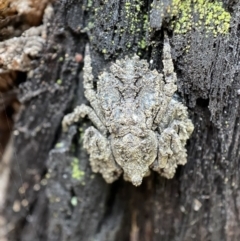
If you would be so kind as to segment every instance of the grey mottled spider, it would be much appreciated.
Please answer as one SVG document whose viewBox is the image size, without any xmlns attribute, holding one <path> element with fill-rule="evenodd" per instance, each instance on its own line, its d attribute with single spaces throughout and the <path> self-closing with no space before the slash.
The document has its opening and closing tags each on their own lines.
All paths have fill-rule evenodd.
<svg viewBox="0 0 240 241">
<path fill-rule="evenodd" d="M 93 79 L 90 54 L 88 48 L 86 50 L 84 73 L 84 81 L 85 95 L 90 103 L 91 107 L 83 104 L 75 108 L 74 112 L 65 116 L 62 123 L 63 129 L 66 130 L 68 126 L 78 121 L 88 115 L 89 119 L 92 121 L 96 128 L 92 126 L 88 128 L 84 134 L 84 147 L 90 155 L 90 162 L 93 172 L 100 172 L 108 184 L 114 181 L 124 172 L 124 179 L 131 182 L 137 186 L 141 184 L 143 178 L 149 174 L 150 168 L 167 178 L 172 178 L 178 165 L 184 165 L 187 161 L 187 156 L 185 145 L 193 130 L 193 125 L 191 121 L 188 117 L 187 108 L 173 96 L 177 89 L 176 82 L 177 78 L 175 73 L 170 51 L 170 46 L 168 38 L 165 38 L 163 52 L 163 73 L 158 73 L 157 70 L 149 70 L 147 60 L 140 60 L 138 56 L 122 59 L 111 65 L 109 71 L 106 70 L 98 77 L 97 88 L 96 92 L 93 87 Z"/>
</svg>

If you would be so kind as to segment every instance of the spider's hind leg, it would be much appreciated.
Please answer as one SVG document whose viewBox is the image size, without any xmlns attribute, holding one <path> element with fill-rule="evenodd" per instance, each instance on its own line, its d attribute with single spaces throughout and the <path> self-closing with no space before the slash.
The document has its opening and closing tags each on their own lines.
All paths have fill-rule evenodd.
<svg viewBox="0 0 240 241">
<path fill-rule="evenodd" d="M 158 131 L 159 131 L 158 140 L 159 141 L 158 145 L 159 147 L 157 160 L 154 162 L 152 168 L 163 176 L 167 178 L 171 178 L 174 176 L 177 165 L 182 165 L 186 164 L 187 160 L 187 154 L 185 146 L 187 141 L 192 133 L 194 128 L 192 122 L 188 117 L 187 108 L 181 103 L 176 100 L 172 99 L 168 106 L 165 116 L 160 121 Z"/>
<path fill-rule="evenodd" d="M 122 171 L 122 170 L 116 163 L 113 156 L 110 146 L 109 140 L 101 134 L 98 130 L 93 127 L 90 127 L 85 131 L 84 136 L 84 140 L 83 145 L 85 149 L 86 149 L 90 156 L 89 159 L 93 172 L 97 173 L 101 173 L 103 177 L 107 183 L 111 183 L 117 179 L 121 175 Z"/>
</svg>

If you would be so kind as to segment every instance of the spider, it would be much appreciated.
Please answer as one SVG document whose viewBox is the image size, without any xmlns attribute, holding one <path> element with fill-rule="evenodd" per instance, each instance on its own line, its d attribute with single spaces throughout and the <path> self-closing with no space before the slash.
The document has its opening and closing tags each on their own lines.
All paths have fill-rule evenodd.
<svg viewBox="0 0 240 241">
<path fill-rule="evenodd" d="M 156 70 L 149 70 L 148 64 L 146 60 L 140 60 L 137 55 L 118 60 L 110 66 L 109 70 L 105 70 L 99 75 L 97 83 L 97 90 L 95 91 L 93 85 L 94 78 L 92 72 L 91 59 L 89 51 L 89 47 L 86 48 L 84 70 L 83 76 L 84 82 L 85 96 L 90 103 L 91 107 L 84 104 L 76 107 L 73 112 L 65 116 L 62 123 L 63 129 L 66 131 L 68 127 L 86 116 L 91 120 L 95 127 L 91 126 L 85 131 L 83 145 L 89 155 L 90 164 L 93 171 L 101 173 L 106 182 L 111 183 L 117 179 L 123 171 L 125 180 L 132 182 L 133 185 L 137 186 L 141 184 L 143 177 L 149 175 L 151 169 L 158 172 L 161 175 L 167 178 L 173 178 L 178 165 L 184 165 L 187 161 L 187 154 L 185 145 L 194 129 L 192 122 L 188 117 L 187 109 L 174 95 L 177 90 L 176 80 L 177 79 L 172 60 L 169 39 L 165 36 L 163 51 L 163 73 L 160 73 Z"/>
</svg>

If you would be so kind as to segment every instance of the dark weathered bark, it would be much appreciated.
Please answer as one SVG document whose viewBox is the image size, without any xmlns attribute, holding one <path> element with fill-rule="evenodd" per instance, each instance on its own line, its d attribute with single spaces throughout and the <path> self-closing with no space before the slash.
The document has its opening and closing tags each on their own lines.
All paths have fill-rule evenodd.
<svg viewBox="0 0 240 241">
<path fill-rule="evenodd" d="M 168 21 L 163 21 L 163 25 L 149 36 L 149 43 L 153 45 L 148 51 L 137 44 L 145 32 L 142 23 L 138 23 L 141 31 L 135 35 L 127 34 L 123 36 L 118 33 L 111 33 L 117 28 L 113 18 L 122 13 L 125 1 L 108 1 L 108 7 L 99 14 L 95 27 L 87 29 L 87 22 L 91 20 L 93 9 L 101 1 L 96 1 L 93 6 L 82 8 L 89 5 L 81 0 L 67 0 L 55 4 L 55 16 L 49 30 L 48 45 L 40 65 L 20 88 L 23 107 L 15 128 L 14 152 L 11 168 L 11 178 L 6 206 L 5 215 L 9 223 L 9 240 L 33 241 L 40 240 L 46 241 L 75 240 L 88 241 L 92 240 L 111 241 L 173 240 L 184 241 L 196 240 L 203 241 L 229 241 L 240 240 L 240 184 L 239 180 L 240 142 L 240 127 L 239 123 L 240 113 L 238 89 L 240 89 L 239 68 L 239 15 L 240 5 L 239 1 L 224 0 L 224 6 L 232 15 L 230 34 L 206 38 L 202 32 L 192 30 L 182 37 L 171 33 Z M 83 66 L 75 61 L 76 52 L 83 54 L 88 35 L 92 42 L 94 75 L 96 75 L 114 59 L 139 50 L 144 58 L 150 56 L 156 64 L 150 67 L 161 70 L 161 53 L 164 28 L 171 36 L 172 53 L 178 78 L 178 91 L 189 108 L 190 116 L 194 123 L 195 130 L 187 145 L 188 153 L 188 163 L 183 167 L 179 168 L 175 177 L 171 180 L 164 179 L 155 173 L 145 179 L 142 185 L 137 188 L 121 179 L 110 185 L 105 183 L 101 176 L 93 174 L 89 166 L 88 159 L 81 142 L 81 133 L 76 126 L 71 127 L 68 134 L 61 135 L 61 121 L 64 115 L 72 110 L 75 105 L 86 101 L 83 95 L 81 70 Z M 80 181 L 72 177 L 73 158 L 79 161 L 79 168 L 85 174 Z M 25 199 L 29 202 L 26 208 L 22 206 L 20 212 L 14 212 L 12 208 L 15 202 Z M 139 14 L 149 13 L 150 4 L 146 1 Z M 186 54 L 182 49 L 190 39 L 190 51 Z M 20 195 L 19 188 L 24 185 L 29 185 L 25 193 Z M 79 125 L 84 130 L 88 124 L 86 120 Z M 107 16 L 109 9 L 117 12 Z M 120 21 L 118 25 L 124 27 L 125 21 Z M 36 187 L 37 183 L 41 187 L 38 192 Z M 85 27 L 85 33 L 81 32 Z"/>
</svg>

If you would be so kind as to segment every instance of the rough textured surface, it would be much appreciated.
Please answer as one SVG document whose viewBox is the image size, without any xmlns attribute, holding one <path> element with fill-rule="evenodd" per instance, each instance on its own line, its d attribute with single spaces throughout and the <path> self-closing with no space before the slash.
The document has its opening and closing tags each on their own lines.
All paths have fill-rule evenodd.
<svg viewBox="0 0 240 241">
<path fill-rule="evenodd" d="M 27 81 L 20 85 L 18 98 L 21 100 L 22 108 L 13 132 L 14 138 L 14 145 L 12 151 L 12 155 L 9 161 L 11 168 L 8 195 L 4 204 L 10 208 L 1 210 L 11 217 L 5 228 L 10 240 L 37 240 L 41 239 L 46 240 L 47 234 L 42 230 L 46 229 L 47 221 L 47 202 L 44 181 L 41 182 L 45 175 L 46 171 L 46 162 L 49 152 L 53 146 L 56 139 L 56 133 L 60 125 L 62 117 L 73 97 L 74 89 L 76 86 L 76 79 L 78 75 L 79 67 L 75 59 L 75 54 L 83 52 L 84 39 L 75 41 L 70 33 L 66 33 L 61 30 L 62 25 L 61 21 L 53 25 L 50 22 L 48 26 L 50 32 L 56 30 L 55 34 L 48 38 L 44 50 L 43 57 L 38 64 L 38 68 L 31 71 L 27 74 Z M 23 222 L 28 223 L 23 229 Z M 32 114 L 27 110 L 29 105 Z M 28 153 L 28 159 L 25 158 L 25 153 Z M 66 47 L 60 46 L 65 42 Z M 30 219 L 36 214 L 37 218 Z M 27 143 L 26 145 L 22 140 L 23 138 Z M 19 150 L 14 146 L 19 145 Z M 58 69 L 57 72 L 51 70 Z M 41 106 L 41 108 L 36 108 L 36 106 Z M 41 226 L 36 223 L 41 222 Z M 30 230 L 35 230 L 32 234 Z M 41 141 L 44 145 L 40 145 Z M 58 18 L 56 15 L 56 22 Z"/>
<path fill-rule="evenodd" d="M 54 2 L 51 0 L 45 0 L 41 1 L 33 0 L 0 0 L 0 22 L 2 23 L 4 19 L 7 19 L 12 17 L 13 16 L 20 16 L 24 18 L 25 24 L 36 25 L 40 25 L 44 11 L 46 7 L 49 3 Z M 17 20 L 17 18 L 14 19 Z"/>
<path fill-rule="evenodd" d="M 38 27 L 30 27 L 26 19 L 22 19 L 21 23 L 17 21 L 17 15 L 11 15 L 13 9 L 8 1 L 0 1 L 0 74 L 0 93 L 1 97 L 0 104 L 0 157 L 2 157 L 4 151 L 10 136 L 12 128 L 14 123 L 14 119 L 20 108 L 20 103 L 17 97 L 18 90 L 17 88 L 20 83 L 26 80 L 26 73 L 36 67 L 36 65 L 41 57 L 41 53 L 44 49 L 47 36 L 47 26 L 53 11 L 52 5 L 48 5 L 45 10 L 42 22 Z M 8 39 L 9 35 L 4 34 L 5 30 L 5 26 L 10 32 L 14 33 L 12 38 Z M 17 31 L 13 27 L 17 25 L 18 26 Z"/>
<path fill-rule="evenodd" d="M 34 67 L 32 66 L 35 58 L 39 57 L 39 55 L 43 49 L 45 41 L 46 35 L 47 24 L 52 15 L 52 9 L 50 5 L 45 11 L 45 14 L 43 18 L 43 24 L 37 27 L 33 27 L 23 32 L 22 36 L 14 38 L 0 42 L 0 72 L 19 71 L 25 72 L 30 70 Z"/>
<path fill-rule="evenodd" d="M 105 58 L 120 56 L 122 57 L 126 51 L 141 54 L 143 54 L 143 50 L 147 48 L 147 42 L 146 38 L 149 30 L 148 13 L 148 9 L 150 6 L 150 2 L 141 0 L 124 0 L 121 2 L 114 0 L 109 0 L 107 4 L 103 3 L 101 0 L 91 1 L 86 1 L 84 8 L 87 13 L 88 11 L 87 23 L 83 30 L 88 33 L 92 45 L 95 49 L 104 54 Z"/>
<path fill-rule="evenodd" d="M 176 82 L 177 78 L 175 73 L 171 56 L 169 40 L 165 37 L 163 53 L 163 74 L 159 74 L 156 70 L 150 71 L 146 60 L 140 60 L 138 56 L 126 57 L 125 59 L 117 60 L 115 64 L 111 65 L 109 71 L 105 70 L 99 77 L 97 85 L 97 92 L 94 91 L 92 70 L 89 49 L 87 48 L 86 52 L 84 70 L 84 81 L 85 95 L 93 109 L 85 105 L 77 106 L 74 112 L 65 116 L 62 124 L 64 129 L 88 115 L 89 119 L 93 122 L 98 129 L 91 127 L 84 132 L 84 146 L 89 153 L 91 166 L 94 172 L 100 172 L 108 183 L 110 183 L 117 179 L 123 170 L 125 180 L 130 181 L 137 186 L 141 184 L 143 177 L 149 175 L 150 167 L 167 178 L 173 178 L 178 164 L 184 165 L 187 161 L 187 156 L 185 146 L 193 130 L 193 123 L 188 119 L 187 108 L 173 96 L 177 89 Z"/>
<path fill-rule="evenodd" d="M 161 240 L 174 241 L 240 241 L 240 217 L 240 175 L 239 171 L 240 151 L 239 153 L 240 141 L 239 55 L 240 2 L 236 0 L 223 0 L 223 6 L 231 15 L 229 35 L 222 35 L 205 37 L 205 29 L 193 29 L 184 35 L 172 33 L 168 22 L 163 21 L 160 30 L 154 30 L 151 39 L 151 47 L 143 53 L 150 64 L 150 69 L 162 70 L 162 62 L 163 28 L 169 32 L 175 70 L 178 76 L 177 85 L 183 102 L 187 106 L 195 129 L 186 147 L 188 151 L 188 163 L 178 169 L 173 179 L 168 180 L 153 172 L 149 177 L 144 178 L 142 185 L 137 188 L 120 178 L 112 184 L 106 184 L 101 176 L 91 172 L 87 155 L 83 148 L 82 134 L 90 124 L 85 118 L 80 124 L 79 131 L 70 129 L 68 135 L 60 135 L 61 122 L 64 115 L 71 112 L 75 106 L 86 102 L 82 85 L 83 78 L 81 72 L 82 64 L 75 63 L 75 55 L 83 55 L 87 37 L 78 30 L 87 27 L 87 20 L 91 13 L 83 8 L 85 1 L 79 0 L 62 0 L 60 4 L 55 5 L 55 15 L 47 42 L 47 48 L 39 65 L 21 86 L 21 97 L 25 100 L 24 107 L 16 125 L 16 136 L 14 148 L 16 154 L 10 167 L 11 181 L 7 191 L 8 197 L 4 212 L 8 224 L 6 233 L 10 241 L 55 241 L 80 241 L 96 240 L 101 241 L 157 241 Z M 95 79 L 114 59 L 105 60 L 103 54 L 94 47 L 92 51 L 93 74 Z M 96 16 L 96 22 L 109 16 L 109 11 L 103 11 L 100 19 Z M 128 51 L 126 47 L 118 52 L 124 56 L 136 50 Z M 128 45 L 117 32 L 116 37 L 123 40 L 123 46 Z M 98 36 L 104 39 L 107 28 Z M 107 3 L 101 1 L 102 6 L 107 9 Z M 105 43 L 111 48 L 111 39 Z M 134 47 L 139 45 L 134 39 Z M 61 142 L 65 150 L 61 150 Z M 108 27 L 112 32 L 112 26 Z"/>
<path fill-rule="evenodd" d="M 43 16 L 44 15 L 44 11 L 47 5 L 54 1 L 52 0 L 44 0 L 40 1 L 34 0 L 0 0 L 0 41 L 16 37 L 20 37 L 23 32 L 31 27 L 41 25 Z"/>
</svg>

